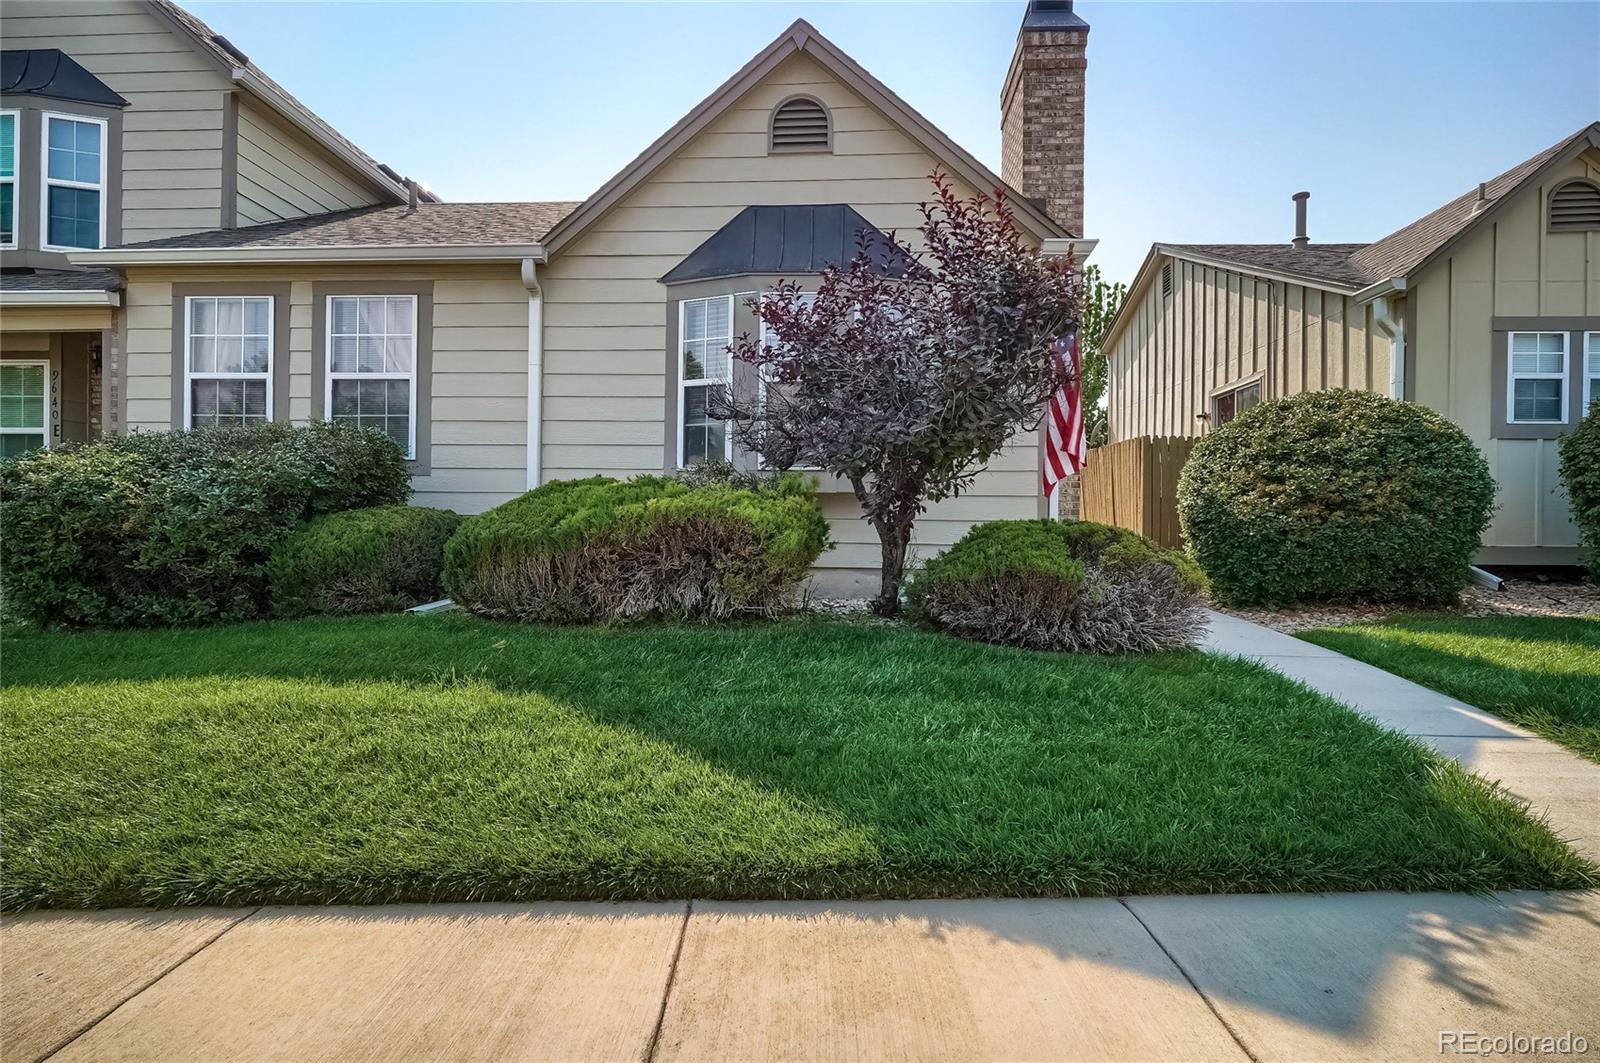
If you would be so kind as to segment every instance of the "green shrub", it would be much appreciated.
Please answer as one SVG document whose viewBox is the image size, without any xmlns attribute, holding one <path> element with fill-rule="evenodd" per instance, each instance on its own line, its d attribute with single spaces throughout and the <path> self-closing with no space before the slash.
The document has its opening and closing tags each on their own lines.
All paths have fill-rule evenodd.
<svg viewBox="0 0 1600 1063">
<path fill-rule="evenodd" d="M 1447 604 L 1456 601 L 1493 510 L 1494 482 L 1484 457 L 1458 426 L 1421 405 L 1345 390 L 1307 393 L 1257 406 L 1198 441 L 1182 473 L 1178 493 L 1179 515 L 1188 544 L 1219 598 L 1230 603 L 1279 605 L 1312 601 L 1360 601 Z"/>
<path fill-rule="evenodd" d="M 1591 578 L 1600 582 L 1600 398 L 1596 398 L 1575 430 L 1561 437 L 1559 444 L 1561 478 L 1569 497 L 1573 519 L 1578 526 L 1581 540 L 1587 551 L 1587 562 Z"/>
<path fill-rule="evenodd" d="M 289 535 L 274 551 L 267 569 L 273 612 L 282 617 L 398 611 L 441 598 L 444 546 L 462 519 L 452 511 L 398 505 L 346 511 L 318 516 Z"/>
<path fill-rule="evenodd" d="M 990 522 L 974 526 L 961 540 L 923 566 L 913 577 L 908 592 L 909 610 L 920 621 L 962 637 L 1035 649 L 1106 653 L 1138 652 L 1192 645 L 1205 625 L 1201 602 L 1205 582 L 1194 563 L 1178 552 L 1165 550 L 1131 531 L 1085 521 L 1019 520 Z"/>
<path fill-rule="evenodd" d="M 405 501 L 411 489 L 400 449 L 378 433 L 324 423 L 298 427 L 281 424 L 172 433 L 138 433 L 90 444 L 35 452 L 0 463 L 0 537 L 5 553 L 0 571 L 8 610 L 41 624 L 127 626 L 231 621 L 261 616 L 267 608 L 266 563 L 274 546 L 301 522 L 316 514 Z"/>
<path fill-rule="evenodd" d="M 446 547 L 445 589 L 460 604 L 482 615 L 528 621 L 589 622 L 651 616 L 718 618 L 740 613 L 769 613 L 789 605 L 808 568 L 827 545 L 827 526 L 814 490 L 804 478 L 791 473 L 756 491 L 715 483 L 693 488 L 677 480 L 653 475 L 622 482 L 606 477 L 551 482 L 488 512 L 466 519 Z"/>
</svg>

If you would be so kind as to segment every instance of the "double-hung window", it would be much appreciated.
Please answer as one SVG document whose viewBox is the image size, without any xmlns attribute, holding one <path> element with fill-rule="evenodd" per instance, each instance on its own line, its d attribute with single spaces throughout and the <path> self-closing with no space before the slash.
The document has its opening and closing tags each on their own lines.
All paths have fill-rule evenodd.
<svg viewBox="0 0 1600 1063">
<path fill-rule="evenodd" d="M 1564 332 L 1510 332 L 1509 339 L 1507 406 L 1507 423 L 1566 423 L 1566 392 L 1568 334 Z"/>
<path fill-rule="evenodd" d="M 241 426 L 270 419 L 272 400 L 273 301 L 272 296 L 219 297 L 195 296 L 186 297 L 186 425 L 192 429 L 213 426 Z"/>
<path fill-rule="evenodd" d="M 731 356 L 728 349 L 732 343 L 733 305 L 734 295 L 684 300 L 679 303 L 680 403 L 682 426 L 679 445 L 679 465 L 684 466 L 709 460 L 732 460 L 732 436 L 725 422 L 712 419 L 708 412 L 708 399 L 713 387 L 729 387 L 732 382 Z"/>
<path fill-rule="evenodd" d="M 18 139 L 18 113 L 14 111 L 0 111 L 0 249 L 14 249 L 17 245 L 16 214 L 17 189 L 16 184 L 16 162 Z"/>
<path fill-rule="evenodd" d="M 326 407 L 331 420 L 350 423 L 384 432 L 403 448 L 408 459 L 415 458 L 417 298 L 413 295 L 330 296 L 327 318 L 329 323 Z"/>
<path fill-rule="evenodd" d="M 1600 400 L 1600 332 L 1587 332 L 1584 337 L 1585 345 L 1583 409 L 1586 414 L 1593 403 Z"/>
<path fill-rule="evenodd" d="M 105 222 L 105 141 L 107 125 L 104 120 L 47 113 L 44 117 L 44 150 L 41 204 L 45 246 L 52 249 L 101 248 Z"/>
<path fill-rule="evenodd" d="M 45 447 L 49 436 L 49 404 L 47 400 L 48 363 L 43 361 L 7 361 L 0 364 L 0 457 L 9 457 Z"/>
</svg>

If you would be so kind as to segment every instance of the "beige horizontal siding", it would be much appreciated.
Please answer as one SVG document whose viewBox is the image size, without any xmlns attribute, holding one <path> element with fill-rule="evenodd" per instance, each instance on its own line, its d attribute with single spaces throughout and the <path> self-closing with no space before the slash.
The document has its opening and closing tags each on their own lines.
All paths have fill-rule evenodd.
<svg viewBox="0 0 1600 1063">
<path fill-rule="evenodd" d="M 162 19 L 132 0 L 83 0 L 70 4 L 37 0 L 9 0 L 0 9 L 0 32 L 7 48 L 61 48 L 131 103 L 123 113 L 123 165 L 126 173 L 139 175 L 125 180 L 122 195 L 122 242 L 133 242 L 219 227 L 221 218 L 223 99 L 231 84 Z"/>
<path fill-rule="evenodd" d="M 241 97 L 237 116 L 238 144 L 237 205 L 239 225 L 250 225 L 379 203 L 378 195 L 348 172 L 348 167 L 322 148 L 246 97 Z"/>
</svg>

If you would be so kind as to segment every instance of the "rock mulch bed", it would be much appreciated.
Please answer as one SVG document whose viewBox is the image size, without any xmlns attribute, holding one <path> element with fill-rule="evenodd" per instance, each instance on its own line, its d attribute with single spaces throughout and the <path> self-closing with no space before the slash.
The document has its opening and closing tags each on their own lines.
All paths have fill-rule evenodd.
<svg viewBox="0 0 1600 1063">
<path fill-rule="evenodd" d="M 1474 585 L 1464 591 L 1461 605 L 1457 608 L 1435 611 L 1442 616 L 1573 616 L 1600 614 L 1600 585 L 1574 581 L 1508 579 L 1502 590 L 1496 591 Z M 1418 613 L 1414 607 L 1368 606 L 1324 606 L 1284 610 L 1223 609 L 1227 613 L 1288 634 L 1313 628 L 1375 621 L 1398 612 Z"/>
</svg>

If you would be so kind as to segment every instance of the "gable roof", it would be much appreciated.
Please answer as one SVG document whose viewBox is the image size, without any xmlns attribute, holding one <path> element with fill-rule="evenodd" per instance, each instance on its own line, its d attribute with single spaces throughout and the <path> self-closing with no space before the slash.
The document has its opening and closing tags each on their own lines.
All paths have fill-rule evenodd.
<svg viewBox="0 0 1600 1063">
<path fill-rule="evenodd" d="M 1402 276 L 1421 266 L 1486 219 L 1498 205 L 1551 168 L 1564 163 L 1589 147 L 1600 147 L 1600 122 L 1595 122 L 1484 184 L 1490 208 L 1476 211 L 1477 189 L 1468 192 L 1430 213 L 1353 254 L 1350 264 L 1375 281 Z"/>
<path fill-rule="evenodd" d="M 238 228 L 211 230 L 140 242 L 110 249 L 75 252 L 70 256 L 74 263 L 117 265 L 192 262 L 294 261 L 321 258 L 511 259 L 537 255 L 542 236 L 578 204 L 570 200 L 541 202 L 471 203 L 422 202 L 414 209 L 407 206 L 368 206 Z"/>
<path fill-rule="evenodd" d="M 917 267 L 891 239 L 847 204 L 752 206 L 744 209 L 660 279 L 667 283 L 755 274 L 818 274 L 826 267 L 850 262 L 859 250 L 866 250 L 876 267 L 886 275 L 898 277 Z"/>
<path fill-rule="evenodd" d="M 650 177 L 682 147 L 724 113 L 752 87 L 790 56 L 802 51 L 862 97 L 965 182 L 979 191 L 1003 191 L 1022 224 L 1041 238 L 1075 237 L 1059 227 L 1039 206 L 1017 192 L 806 22 L 800 18 L 578 207 L 549 233 L 545 245 L 552 255 Z"/>
<path fill-rule="evenodd" d="M 1201 261 L 1212 260 L 1241 266 L 1247 269 L 1303 280 L 1313 286 L 1335 286 L 1353 291 L 1365 286 L 1370 279 L 1351 264 L 1351 255 L 1369 245 L 1357 244 L 1311 244 L 1301 249 L 1289 244 L 1158 244 L 1162 251 L 1173 256 Z"/>
<path fill-rule="evenodd" d="M 128 102 L 93 74 L 59 49 L 17 49 L 0 51 L 0 93 L 38 96 L 44 98 L 118 108 L 127 107 Z"/>
<path fill-rule="evenodd" d="M 233 81 L 264 102 L 282 117 L 342 160 L 396 202 L 407 202 L 409 193 L 400 174 L 370 156 L 311 110 L 249 60 L 248 56 L 199 18 L 171 0 L 146 0 L 152 11 L 163 18 L 194 46 L 197 52 Z M 428 199 L 436 198 L 430 193 L 423 193 Z"/>
</svg>

